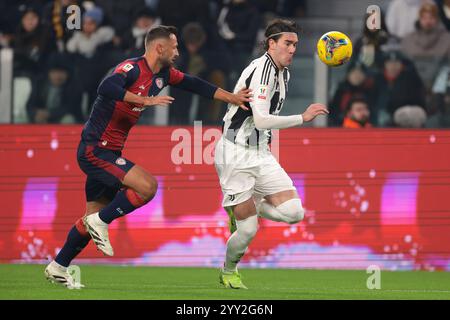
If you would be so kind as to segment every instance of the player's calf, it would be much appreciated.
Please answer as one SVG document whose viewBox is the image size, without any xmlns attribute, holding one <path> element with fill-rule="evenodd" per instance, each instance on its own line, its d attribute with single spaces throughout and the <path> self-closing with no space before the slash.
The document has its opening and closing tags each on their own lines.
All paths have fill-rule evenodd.
<svg viewBox="0 0 450 320">
<path fill-rule="evenodd" d="M 131 188 L 126 188 L 117 193 L 114 199 L 104 208 L 98 212 L 99 217 L 104 223 L 109 224 L 116 219 L 120 217 L 128 214 L 132 212 L 136 209 L 143 206 L 151 200 L 154 196 L 156 192 L 157 185 L 149 184 L 147 191 L 143 192 L 138 192 Z"/>
<path fill-rule="evenodd" d="M 224 269 L 225 271 L 232 272 L 236 271 L 236 267 L 247 248 L 255 236 L 257 232 L 258 228 L 258 219 L 256 214 L 245 219 L 236 221 L 237 226 L 237 230 L 230 237 L 227 242 L 226 261 L 225 259 Z"/>
<path fill-rule="evenodd" d="M 89 244 L 90 238 L 82 219 L 79 219 L 75 224 L 70 230 L 67 236 L 66 242 L 55 258 L 56 263 L 64 267 L 68 267 L 73 259 Z"/>
</svg>

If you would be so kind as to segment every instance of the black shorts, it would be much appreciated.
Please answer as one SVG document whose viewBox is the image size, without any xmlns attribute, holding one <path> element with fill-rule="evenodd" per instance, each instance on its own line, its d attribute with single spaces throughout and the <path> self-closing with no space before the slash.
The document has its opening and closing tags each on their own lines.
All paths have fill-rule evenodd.
<svg viewBox="0 0 450 320">
<path fill-rule="evenodd" d="M 85 188 L 86 198 L 87 202 L 97 200 L 103 197 L 106 197 L 111 200 L 114 198 L 116 193 L 121 189 L 123 180 L 126 174 L 135 164 L 127 159 L 121 157 L 121 151 L 115 151 L 106 149 L 93 145 L 88 145 L 81 141 L 78 147 L 77 157 L 78 163 L 81 169 L 87 176 Z"/>
</svg>

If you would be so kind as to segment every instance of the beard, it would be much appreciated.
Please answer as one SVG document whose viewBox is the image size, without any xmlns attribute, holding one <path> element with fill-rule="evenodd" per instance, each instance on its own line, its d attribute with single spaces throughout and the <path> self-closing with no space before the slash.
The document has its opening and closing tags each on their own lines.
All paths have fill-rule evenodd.
<svg viewBox="0 0 450 320">
<path fill-rule="evenodd" d="M 165 59 L 161 59 L 161 65 L 164 67 L 170 67 L 174 66 L 176 58 L 163 58 Z"/>
</svg>

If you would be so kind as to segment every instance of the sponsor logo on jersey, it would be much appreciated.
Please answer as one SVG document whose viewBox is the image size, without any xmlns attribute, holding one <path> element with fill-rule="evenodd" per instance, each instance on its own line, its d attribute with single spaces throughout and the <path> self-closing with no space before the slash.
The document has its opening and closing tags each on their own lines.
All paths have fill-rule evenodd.
<svg viewBox="0 0 450 320">
<path fill-rule="evenodd" d="M 143 85 L 139 86 L 140 91 L 141 90 L 144 90 L 146 88 L 144 87 L 146 86 Z"/>
<path fill-rule="evenodd" d="M 156 86 L 160 89 L 162 89 L 164 84 L 163 79 L 161 78 L 156 78 L 155 80 Z"/>
<path fill-rule="evenodd" d="M 257 91 L 258 96 L 257 97 L 258 99 L 265 100 L 267 99 L 267 95 L 268 89 L 267 91 L 268 87 L 266 86 L 261 86 Z"/>
<path fill-rule="evenodd" d="M 102 145 L 105 146 L 107 145 L 107 141 L 105 139 L 103 142 L 102 140 Z"/>
<path fill-rule="evenodd" d="M 134 68 L 132 64 L 128 63 L 124 65 L 121 69 L 122 70 L 126 72 L 127 72 Z"/>
<path fill-rule="evenodd" d="M 141 112 L 145 110 L 145 108 L 144 107 L 140 108 L 138 107 L 134 107 L 132 110 L 132 111 Z"/>
<path fill-rule="evenodd" d="M 126 164 L 126 160 L 123 158 L 119 158 L 114 162 L 118 165 L 122 165 L 121 166 Z"/>
</svg>

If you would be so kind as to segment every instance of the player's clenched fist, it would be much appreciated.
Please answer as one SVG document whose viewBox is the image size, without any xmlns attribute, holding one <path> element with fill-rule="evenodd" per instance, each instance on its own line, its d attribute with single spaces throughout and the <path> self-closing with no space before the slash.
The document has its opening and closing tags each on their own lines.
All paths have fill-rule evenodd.
<svg viewBox="0 0 450 320">
<path fill-rule="evenodd" d="M 302 115 L 304 121 L 307 122 L 308 122 L 314 119 L 316 116 L 321 115 L 327 115 L 329 112 L 326 106 L 322 104 L 318 103 L 313 103 L 315 104 L 311 104 Z"/>
<path fill-rule="evenodd" d="M 145 107 L 156 106 L 167 106 L 173 102 L 174 100 L 174 98 L 170 96 L 154 96 L 152 97 L 144 97 L 144 101 L 143 104 Z"/>
</svg>

